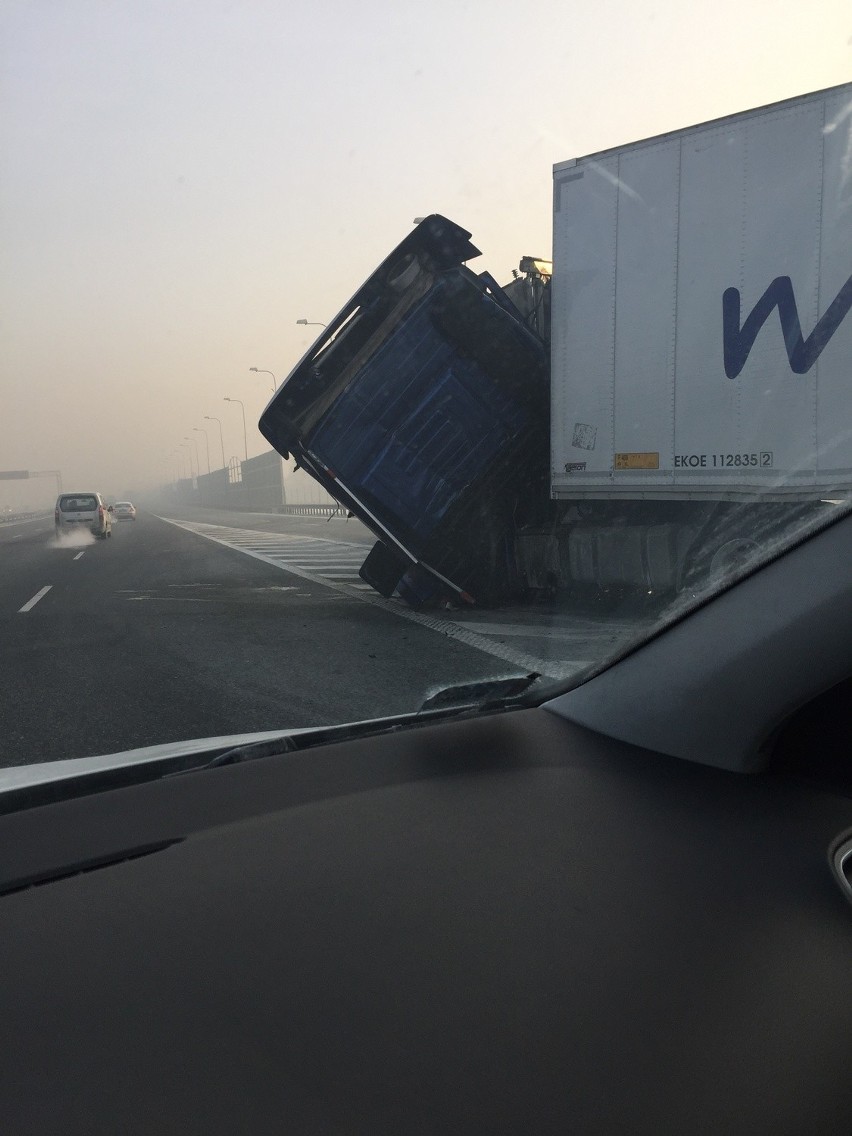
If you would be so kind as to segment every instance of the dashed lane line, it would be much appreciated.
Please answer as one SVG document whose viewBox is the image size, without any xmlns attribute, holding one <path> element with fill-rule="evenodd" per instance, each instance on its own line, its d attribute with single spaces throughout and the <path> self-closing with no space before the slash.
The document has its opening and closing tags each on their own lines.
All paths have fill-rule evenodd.
<svg viewBox="0 0 852 1136">
<path fill-rule="evenodd" d="M 51 589 L 53 585 L 47 585 L 38 592 L 25 604 L 19 609 L 19 613 L 26 613 L 32 610 L 35 606 Z"/>
</svg>

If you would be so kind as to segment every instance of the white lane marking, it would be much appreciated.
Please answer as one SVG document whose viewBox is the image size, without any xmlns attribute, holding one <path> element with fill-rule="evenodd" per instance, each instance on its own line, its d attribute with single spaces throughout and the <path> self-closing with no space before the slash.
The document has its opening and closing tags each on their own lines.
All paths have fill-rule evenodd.
<svg viewBox="0 0 852 1136">
<path fill-rule="evenodd" d="M 245 547 L 246 530 L 232 530 L 224 526 L 204 525 L 176 520 L 160 516 L 159 519 L 225 547 L 240 552 L 337 593 L 327 598 L 350 599 L 369 604 L 528 671 L 536 671 L 547 677 L 566 678 L 571 671 L 580 669 L 586 664 L 569 660 L 560 660 L 556 674 L 552 670 L 555 660 L 546 660 L 515 649 L 507 644 L 497 642 L 450 621 L 416 611 L 403 605 L 401 601 L 386 600 L 371 589 L 367 592 L 357 590 L 351 584 L 314 573 L 292 562 L 283 562 L 280 556 L 276 558 L 256 550 L 257 540 L 251 542 L 256 548 Z M 297 537 L 296 541 L 318 539 Z"/>
<path fill-rule="evenodd" d="M 228 545 L 274 563 L 279 567 L 314 573 L 324 579 L 335 579 L 347 581 L 353 586 L 360 582 L 359 569 L 369 551 L 369 545 L 330 538 L 321 538 L 299 534 L 269 533 L 196 522 L 180 522 L 189 530 L 212 538 L 223 537 Z"/>
<path fill-rule="evenodd" d="M 85 550 L 80 552 L 73 558 L 74 561 L 78 560 L 83 556 L 85 555 Z"/>
<path fill-rule="evenodd" d="M 48 585 L 43 588 L 30 599 L 24 606 L 19 609 L 19 613 L 25 613 L 30 611 L 51 589 L 53 585 Z"/>
<path fill-rule="evenodd" d="M 329 551 L 320 552 L 298 552 L 298 558 L 306 562 L 310 562 L 320 567 L 328 563 L 349 563 L 359 565 L 365 558 L 366 552 L 361 552 L 350 554 L 343 553 L 338 556 Z M 245 547 L 271 554 L 278 554 L 294 556 L 294 549 L 280 546 L 247 544 L 240 543 L 241 547 Z"/>
</svg>

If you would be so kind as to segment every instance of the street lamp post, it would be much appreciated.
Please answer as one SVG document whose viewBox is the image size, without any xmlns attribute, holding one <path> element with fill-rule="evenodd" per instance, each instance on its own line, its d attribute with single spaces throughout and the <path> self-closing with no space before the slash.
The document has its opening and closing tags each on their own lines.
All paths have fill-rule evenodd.
<svg viewBox="0 0 852 1136">
<path fill-rule="evenodd" d="M 211 471 L 210 466 L 209 441 L 209 437 L 206 430 L 202 428 L 193 427 L 194 431 L 203 433 L 205 438 L 206 448 L 207 472 L 209 477 Z"/>
<path fill-rule="evenodd" d="M 223 401 L 233 402 L 238 403 L 241 407 L 243 420 L 244 434 L 244 442 L 245 460 L 248 461 L 247 440 L 247 434 L 246 425 L 245 410 L 243 401 L 225 396 Z"/>
<path fill-rule="evenodd" d="M 260 369 L 256 367 L 250 367 L 249 370 L 256 373 L 265 373 L 271 376 L 273 381 L 273 385 L 272 388 L 274 394 L 277 390 L 277 381 L 275 376 L 273 372 L 264 369 Z"/>
<path fill-rule="evenodd" d="M 222 458 L 222 468 L 225 469 L 226 467 L 225 455 L 223 438 L 222 425 L 221 420 L 217 417 L 204 415 L 205 420 L 212 420 L 217 422 L 220 435 L 220 442 Z"/>
<path fill-rule="evenodd" d="M 296 322 L 297 325 L 310 326 L 316 326 L 327 327 L 328 325 L 324 323 L 316 321 L 310 321 L 306 319 L 297 319 Z"/>
</svg>

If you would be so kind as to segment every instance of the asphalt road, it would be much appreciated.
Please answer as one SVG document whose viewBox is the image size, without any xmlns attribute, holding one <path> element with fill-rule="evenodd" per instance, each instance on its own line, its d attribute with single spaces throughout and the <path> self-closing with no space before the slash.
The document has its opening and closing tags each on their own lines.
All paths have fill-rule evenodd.
<svg viewBox="0 0 852 1136">
<path fill-rule="evenodd" d="M 606 652 L 623 628 L 617 621 L 558 617 L 548 611 L 413 613 L 398 600 L 384 601 L 359 581 L 357 570 L 373 539 L 358 522 L 188 510 L 167 520 L 142 510 L 137 521 L 115 522 L 110 541 L 81 538 L 80 545 L 56 542 L 52 516 L 0 529 L 0 766 L 107 753 L 186 738 L 347 722 L 417 709 L 429 693 L 442 686 L 536 669 L 557 676 Z"/>
</svg>

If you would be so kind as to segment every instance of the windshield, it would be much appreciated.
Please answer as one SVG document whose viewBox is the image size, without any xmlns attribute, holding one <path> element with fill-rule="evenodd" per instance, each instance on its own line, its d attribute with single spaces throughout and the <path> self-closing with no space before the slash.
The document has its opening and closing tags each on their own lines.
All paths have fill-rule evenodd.
<svg viewBox="0 0 852 1136">
<path fill-rule="evenodd" d="M 852 489 L 852 92 L 847 4 L 699 3 L 569 9 L 557 3 L 287 8 L 261 0 L 100 5 L 86 0 L 7 0 L 0 8 L 4 113 L 0 125 L 4 330 L 0 348 L 0 653 L 0 766 L 21 766 L 204 738 L 337 725 L 417 712 L 441 690 L 536 674 L 535 698 L 580 681 L 850 508 Z M 64 515 L 99 510 L 91 485 L 114 507 L 82 525 Z"/>
</svg>

